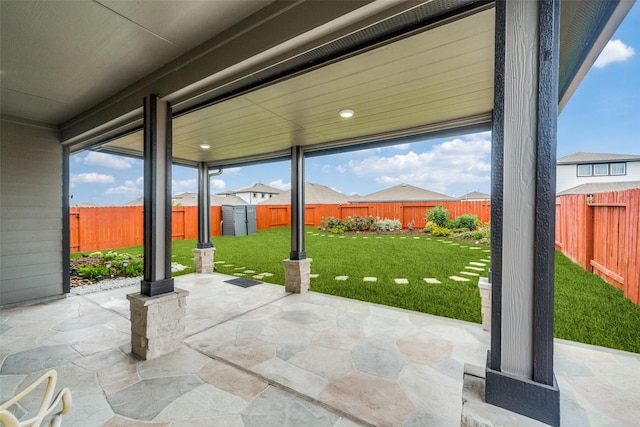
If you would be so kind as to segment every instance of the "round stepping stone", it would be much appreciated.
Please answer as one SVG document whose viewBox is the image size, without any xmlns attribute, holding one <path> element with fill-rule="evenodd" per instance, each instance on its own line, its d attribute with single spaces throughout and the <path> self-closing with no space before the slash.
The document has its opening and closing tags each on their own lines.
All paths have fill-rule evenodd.
<svg viewBox="0 0 640 427">
<path fill-rule="evenodd" d="M 404 278 L 397 278 L 393 281 L 397 284 L 407 284 L 409 283 L 408 279 Z"/>
<path fill-rule="evenodd" d="M 416 240 L 420 239 L 420 237 L 415 237 L 414 235 L 413 239 Z"/>
<path fill-rule="evenodd" d="M 246 275 L 243 273 L 234 273 L 234 276 L 242 277 Z"/>
<path fill-rule="evenodd" d="M 363 280 L 365 282 L 376 282 L 377 280 L 377 278 L 375 277 L 364 277 Z"/>
<path fill-rule="evenodd" d="M 483 250 L 483 252 L 490 252 L 490 250 Z"/>
<path fill-rule="evenodd" d="M 223 264 L 227 262 L 225 261 L 215 261 L 214 264 L 218 264 L 223 263 Z"/>
<path fill-rule="evenodd" d="M 442 283 L 438 280 L 434 278 L 424 278 L 424 280 L 426 283 L 433 284 L 439 284 Z"/>
<path fill-rule="evenodd" d="M 345 281 L 347 280 L 349 276 L 336 276 L 335 279 L 337 281 Z"/>
<path fill-rule="evenodd" d="M 468 266 L 463 267 L 466 269 L 478 271 L 484 271 L 485 269 L 480 267 Z"/>
<path fill-rule="evenodd" d="M 399 238 L 401 239 L 406 239 L 406 236 L 402 236 L 402 237 Z"/>
<path fill-rule="evenodd" d="M 332 238 L 336 237 L 334 236 L 336 235 L 330 235 L 326 237 Z"/>
<path fill-rule="evenodd" d="M 374 237 L 377 239 L 381 239 L 383 237 L 379 236 Z"/>
<path fill-rule="evenodd" d="M 462 277 L 456 276 L 450 276 L 449 278 L 452 280 L 462 282 L 466 282 L 470 281 L 470 279 Z"/>
<path fill-rule="evenodd" d="M 471 272 L 463 271 L 459 273 L 461 274 L 471 276 L 480 276 L 478 275 L 480 274 Z"/>
<path fill-rule="evenodd" d="M 468 249 L 475 250 L 479 250 L 482 248 L 476 247 L 471 247 Z"/>
<path fill-rule="evenodd" d="M 235 265 L 233 264 L 225 264 L 224 267 L 232 267 Z"/>
<path fill-rule="evenodd" d="M 476 266 L 486 266 L 486 264 L 485 263 L 477 262 L 471 262 L 468 264 Z"/>
<path fill-rule="evenodd" d="M 346 237 L 344 236 L 339 236 L 340 239 L 344 239 Z"/>
<path fill-rule="evenodd" d="M 234 270 L 242 270 L 246 268 L 247 267 L 238 267 L 234 268 Z"/>
<path fill-rule="evenodd" d="M 252 270 L 245 270 L 244 273 L 249 274 L 256 273 L 256 271 Z"/>
<path fill-rule="evenodd" d="M 265 277 L 269 277 L 273 276 L 273 274 L 268 272 L 259 273 L 261 274 L 261 275 Z"/>
<path fill-rule="evenodd" d="M 264 278 L 265 277 L 261 274 L 256 275 L 252 276 L 255 280 L 256 279 L 260 280 Z"/>
<path fill-rule="evenodd" d="M 309 277 L 311 278 L 315 278 L 319 277 L 319 274 L 310 274 Z"/>
<path fill-rule="evenodd" d="M 481 259 L 480 261 L 488 263 L 492 262 L 489 260 L 491 259 Z"/>
</svg>

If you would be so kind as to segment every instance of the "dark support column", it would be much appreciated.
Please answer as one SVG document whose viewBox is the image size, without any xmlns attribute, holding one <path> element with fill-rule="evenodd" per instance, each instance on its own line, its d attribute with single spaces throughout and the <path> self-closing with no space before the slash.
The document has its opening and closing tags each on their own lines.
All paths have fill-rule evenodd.
<svg viewBox="0 0 640 427">
<path fill-rule="evenodd" d="M 492 314 L 491 350 L 487 359 L 485 392 L 486 402 L 555 426 L 560 424 L 559 389 L 553 373 L 554 257 L 556 129 L 558 94 L 559 1 L 499 0 L 496 4 L 495 90 L 492 157 Z"/>
<path fill-rule="evenodd" d="M 155 94 L 144 98 L 144 277 L 141 283 L 141 294 L 148 296 L 154 296 L 174 291 L 174 284 L 171 275 L 171 176 L 172 154 L 172 134 L 171 111 L 169 104 L 160 100 Z"/>
<path fill-rule="evenodd" d="M 198 164 L 198 241 L 197 248 L 202 249 L 214 247 L 211 241 L 210 222 L 210 184 L 209 169 L 206 163 L 202 162 Z"/>
<path fill-rule="evenodd" d="M 304 217 L 304 154 L 301 146 L 294 146 L 292 149 L 292 168 L 291 211 L 291 247 L 290 260 L 301 260 L 306 259 L 304 226 L 305 222 Z"/>
<path fill-rule="evenodd" d="M 70 216 L 69 212 L 70 206 L 70 168 L 69 163 L 70 151 L 68 146 L 62 146 L 62 153 L 63 174 L 62 179 L 62 260 L 63 264 L 62 269 L 63 278 L 62 276 L 63 293 L 70 293 Z"/>
</svg>

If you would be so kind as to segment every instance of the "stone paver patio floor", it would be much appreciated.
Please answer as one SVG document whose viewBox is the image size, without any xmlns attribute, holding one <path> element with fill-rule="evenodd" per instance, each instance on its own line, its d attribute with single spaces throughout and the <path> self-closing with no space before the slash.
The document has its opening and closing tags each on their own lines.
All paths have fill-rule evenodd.
<svg viewBox="0 0 640 427">
<path fill-rule="evenodd" d="M 348 427 L 360 425 L 391 426 L 460 426 L 463 364 L 484 365 L 490 335 L 474 324 L 313 293 L 288 295 L 281 286 L 262 284 L 245 288 L 228 283 L 234 276 L 189 274 L 175 278 L 176 287 L 188 290 L 185 342 L 179 350 L 150 361 L 139 361 L 130 355 L 129 310 L 126 294 L 138 291 L 138 286 L 4 309 L 0 315 L 0 397 L 2 401 L 20 391 L 47 369 L 56 368 L 59 374 L 59 387 L 70 387 L 73 397 L 72 411 L 63 418 L 63 426 L 180 426 L 311 426 Z M 556 341 L 555 369 L 561 392 L 562 426 L 640 425 L 640 355 L 566 342 Z M 39 403 L 34 397 L 15 410 L 21 416 Z"/>
</svg>

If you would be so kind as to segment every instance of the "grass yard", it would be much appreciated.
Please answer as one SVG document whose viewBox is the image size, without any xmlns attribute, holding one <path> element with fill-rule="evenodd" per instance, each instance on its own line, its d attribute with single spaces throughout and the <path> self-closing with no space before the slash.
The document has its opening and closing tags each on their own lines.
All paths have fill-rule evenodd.
<svg viewBox="0 0 640 427">
<path fill-rule="evenodd" d="M 416 240 L 413 236 L 335 235 L 320 233 L 314 228 L 308 228 L 306 236 L 307 257 L 313 258 L 311 273 L 319 276 L 311 279 L 311 290 L 366 301 L 480 323 L 480 298 L 475 274 L 486 276 L 488 271 L 489 247 L 422 235 Z M 564 339 L 640 353 L 640 307 L 623 297 L 622 292 L 568 260 L 565 256 L 556 252 L 555 326 L 555 336 Z M 262 281 L 278 284 L 284 284 L 283 259 L 288 257 L 290 249 L 290 228 L 284 227 L 262 231 L 252 236 L 221 236 L 212 238 L 216 248 L 216 268 L 218 272 L 231 275 L 242 274 L 248 278 L 266 272 L 273 276 L 262 277 Z M 190 267 L 175 275 L 193 272 L 193 256 L 191 251 L 197 245 L 194 240 L 173 242 L 173 261 Z M 114 250 L 120 253 L 125 252 L 135 256 L 142 253 L 142 246 Z M 455 281 L 448 277 L 455 276 L 471 279 L 468 281 Z M 426 283 L 423 278 L 436 279 L 442 283 Z M 396 284 L 394 279 L 407 279 L 408 284 Z M 365 282 L 364 277 L 377 277 L 375 282 Z M 336 280 L 335 276 L 349 276 L 345 281 Z"/>
</svg>

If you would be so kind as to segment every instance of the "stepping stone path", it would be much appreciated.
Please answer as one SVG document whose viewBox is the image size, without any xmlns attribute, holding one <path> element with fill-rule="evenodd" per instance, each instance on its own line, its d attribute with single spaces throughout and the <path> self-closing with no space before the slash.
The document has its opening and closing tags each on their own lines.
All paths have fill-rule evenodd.
<svg viewBox="0 0 640 427">
<path fill-rule="evenodd" d="M 330 235 L 326 237 L 332 238 L 336 237 L 334 236 L 336 235 Z"/>
<path fill-rule="evenodd" d="M 426 283 L 433 284 L 439 284 L 442 283 L 438 280 L 434 278 L 424 278 L 424 280 Z"/>
<path fill-rule="evenodd" d="M 227 262 L 225 261 L 215 261 L 214 264 L 218 264 L 222 263 L 223 264 Z"/>
<path fill-rule="evenodd" d="M 417 240 L 421 238 L 419 237 L 414 237 L 413 236 L 414 240 Z"/>
<path fill-rule="evenodd" d="M 375 277 L 364 277 L 363 280 L 365 282 L 376 282 L 377 280 L 377 278 Z"/>
<path fill-rule="evenodd" d="M 349 276 L 337 276 L 336 275 L 335 280 L 340 281 L 345 281 L 347 280 Z"/>
<path fill-rule="evenodd" d="M 463 271 L 459 273 L 461 274 L 471 276 L 480 276 L 478 275 L 480 274 L 471 272 Z"/>
<path fill-rule="evenodd" d="M 224 267 L 232 267 L 235 265 L 233 264 L 225 264 Z"/>
<path fill-rule="evenodd" d="M 243 273 L 234 273 L 234 276 L 242 277 L 246 275 Z"/>
<path fill-rule="evenodd" d="M 476 266 L 486 266 L 486 264 L 485 263 L 477 262 L 471 262 L 468 264 Z"/>
<path fill-rule="evenodd" d="M 483 252 L 490 252 L 490 250 L 483 250 Z"/>
<path fill-rule="evenodd" d="M 319 277 L 319 274 L 310 274 L 310 278 L 315 278 Z"/>
<path fill-rule="evenodd" d="M 463 267 L 466 269 L 478 271 L 483 271 L 483 273 L 485 269 L 480 267 L 468 266 Z"/>
<path fill-rule="evenodd" d="M 479 250 L 482 248 L 476 247 L 471 247 L 468 249 L 475 250 Z"/>
<path fill-rule="evenodd" d="M 242 270 L 246 268 L 247 267 L 238 267 L 234 268 L 234 270 Z"/>
<path fill-rule="evenodd" d="M 244 273 L 248 274 L 252 274 L 257 272 L 253 270 L 252 270 L 245 270 Z"/>
<path fill-rule="evenodd" d="M 408 279 L 404 278 L 397 278 L 393 281 L 397 284 L 407 284 L 409 283 Z"/>
<path fill-rule="evenodd" d="M 455 281 L 463 282 L 467 282 L 471 280 L 470 279 L 462 277 L 456 276 L 450 276 L 449 278 Z"/>
<path fill-rule="evenodd" d="M 481 259 L 480 261 L 488 263 L 490 262 L 490 259 Z"/>
</svg>

